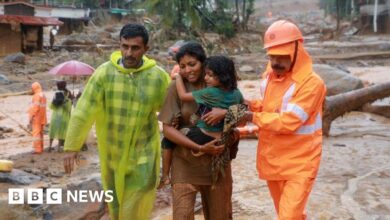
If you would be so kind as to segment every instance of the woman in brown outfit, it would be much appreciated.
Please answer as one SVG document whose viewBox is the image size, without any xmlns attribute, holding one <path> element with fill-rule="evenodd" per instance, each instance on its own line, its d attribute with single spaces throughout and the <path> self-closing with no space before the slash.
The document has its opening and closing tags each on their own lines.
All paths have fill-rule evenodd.
<svg viewBox="0 0 390 220">
<path fill-rule="evenodd" d="M 163 122 L 163 130 L 164 136 L 177 145 L 173 148 L 171 174 L 171 180 L 173 191 L 173 219 L 184 220 L 190 220 L 194 219 L 194 207 L 197 192 L 201 193 L 204 216 L 206 220 L 224 220 L 232 218 L 232 207 L 231 203 L 232 187 L 232 177 L 230 163 L 226 168 L 225 173 L 225 177 L 220 177 L 215 185 L 212 187 L 211 161 L 212 155 L 218 154 L 222 152 L 224 146 L 216 146 L 216 140 L 210 142 L 204 145 L 199 145 L 192 141 L 171 125 L 173 119 L 180 114 L 179 127 L 191 127 L 190 116 L 197 111 L 197 106 L 195 102 L 182 102 L 177 94 L 175 80 L 169 86 L 165 102 L 160 112 L 159 120 Z M 187 91 L 193 91 L 201 89 L 205 87 L 203 68 L 203 63 L 206 57 L 204 50 L 200 44 L 191 42 L 182 46 L 176 55 L 176 59 L 180 67 L 180 73 L 184 80 Z M 215 109 L 203 118 L 208 124 L 214 124 L 222 120 L 226 111 Z M 190 150 L 206 153 L 201 156 L 194 156 Z"/>
</svg>

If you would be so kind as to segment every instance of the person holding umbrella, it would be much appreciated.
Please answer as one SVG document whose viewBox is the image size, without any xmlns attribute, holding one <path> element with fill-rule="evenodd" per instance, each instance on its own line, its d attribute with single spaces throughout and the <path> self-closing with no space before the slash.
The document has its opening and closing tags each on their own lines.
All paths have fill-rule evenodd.
<svg viewBox="0 0 390 220">
<path fill-rule="evenodd" d="M 96 128 L 100 161 L 102 181 L 104 189 L 113 191 L 113 201 L 108 204 L 111 219 L 135 219 L 139 220 L 148 219 L 153 206 L 160 167 L 160 139 L 158 122 L 156 113 L 160 108 L 164 100 L 168 85 L 170 81 L 169 75 L 152 60 L 144 55 L 149 48 L 148 43 L 148 33 L 144 26 L 137 24 L 126 24 L 120 31 L 119 41 L 120 51 L 113 52 L 109 61 L 99 66 L 89 80 L 72 114 L 65 142 L 64 150 L 67 152 L 64 159 L 64 166 L 66 173 L 71 173 L 74 168 L 74 163 L 78 161 L 78 154 L 92 124 L 96 121 Z"/>
<path fill-rule="evenodd" d="M 62 63 L 52 68 L 48 73 L 53 75 L 60 76 L 67 76 L 72 78 L 73 80 L 73 89 L 71 90 L 74 90 L 74 83 L 77 77 L 87 77 L 91 75 L 95 70 L 94 68 L 87 64 L 76 60 L 71 60 Z M 75 91 L 72 91 L 72 95 L 73 93 Z"/>
<path fill-rule="evenodd" d="M 56 84 L 58 89 L 55 93 L 51 105 L 50 103 L 50 108 L 52 111 L 49 130 L 49 153 L 52 149 L 52 144 L 54 139 L 58 139 L 58 151 L 60 151 L 64 144 L 65 137 L 69 121 L 71 113 L 73 96 L 70 91 L 66 87 L 66 81 L 58 81 Z"/>
</svg>

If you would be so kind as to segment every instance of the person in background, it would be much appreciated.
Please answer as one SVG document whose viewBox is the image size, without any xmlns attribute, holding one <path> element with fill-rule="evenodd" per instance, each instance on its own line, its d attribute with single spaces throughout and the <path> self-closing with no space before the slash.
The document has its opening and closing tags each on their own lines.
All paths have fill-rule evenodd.
<svg viewBox="0 0 390 220">
<path fill-rule="evenodd" d="M 149 218 L 154 202 L 160 167 L 160 139 L 158 122 L 156 113 L 160 108 L 164 99 L 170 79 L 168 74 L 151 59 L 144 55 L 149 48 L 148 44 L 149 36 L 145 26 L 138 24 L 125 24 L 120 32 L 119 39 L 120 51 L 116 51 L 111 54 L 110 61 L 104 63 L 98 67 L 88 82 L 72 114 L 65 142 L 64 150 L 67 152 L 64 158 L 64 166 L 66 173 L 72 173 L 74 165 L 78 160 L 78 154 L 92 126 L 96 121 L 96 128 L 102 180 L 104 190 L 111 190 L 113 194 L 113 201 L 108 203 L 110 218 L 114 220 L 119 219 L 123 220 L 130 219 L 145 220 Z"/>
<path fill-rule="evenodd" d="M 57 90 L 54 95 L 53 99 L 50 105 L 50 108 L 52 111 L 49 130 L 49 153 L 52 149 L 52 144 L 54 139 L 58 139 L 58 146 L 57 150 L 58 152 L 62 151 L 62 147 L 63 147 L 68 125 L 71 113 L 72 107 L 72 101 L 73 97 L 70 92 L 66 87 L 66 81 L 59 81 L 55 84 L 57 85 Z"/>
<path fill-rule="evenodd" d="M 321 157 L 322 145 L 322 112 L 326 91 L 325 82 L 312 70 L 312 60 L 303 46 L 303 37 L 301 32 L 294 23 L 284 20 L 280 20 L 273 23 L 267 30 L 264 37 L 264 46 L 269 57 L 268 67 L 265 73 L 265 78 L 261 84 L 261 100 L 250 101 L 250 110 L 246 114 L 245 121 L 251 121 L 259 127 L 259 138 L 257 154 L 257 168 L 260 178 L 266 180 L 279 220 L 292 220 L 307 219 L 304 210 L 318 172 Z"/>
<path fill-rule="evenodd" d="M 54 27 L 50 30 L 49 37 L 50 49 L 54 49 L 53 48 L 55 41 L 55 36 L 57 35 L 58 31 L 59 30 L 55 27 Z"/>
<path fill-rule="evenodd" d="M 33 95 L 32 98 L 32 102 L 28 111 L 29 115 L 29 127 L 32 128 L 33 143 L 34 153 L 39 154 L 43 152 L 44 146 L 44 128 L 47 122 L 46 109 L 46 101 L 47 103 L 46 97 L 43 93 L 40 83 L 34 82 L 31 87 Z"/>
</svg>

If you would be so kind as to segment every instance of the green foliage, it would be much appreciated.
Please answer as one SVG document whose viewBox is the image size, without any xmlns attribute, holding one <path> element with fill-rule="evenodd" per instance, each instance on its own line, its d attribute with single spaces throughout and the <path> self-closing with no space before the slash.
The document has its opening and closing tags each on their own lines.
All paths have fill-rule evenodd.
<svg viewBox="0 0 390 220">
<path fill-rule="evenodd" d="M 351 5 L 351 1 L 355 1 L 355 7 L 357 7 L 356 5 L 358 1 L 354 0 L 320 0 L 320 4 L 321 8 L 324 8 L 326 14 L 332 14 L 330 15 L 336 16 L 337 14 L 337 5 L 338 3 L 338 7 L 340 18 L 348 18 L 351 16 L 352 10 Z"/>
<path fill-rule="evenodd" d="M 232 23 L 230 22 L 226 22 L 226 21 L 221 24 L 217 26 L 217 33 L 222 34 L 228 38 L 231 38 L 235 36 L 235 31 Z"/>
<path fill-rule="evenodd" d="M 227 37 L 233 37 L 235 33 L 232 21 L 233 13 L 227 13 L 224 11 L 229 11 L 229 5 L 227 0 L 215 0 L 213 5 L 213 1 L 207 0 L 150 0 L 145 2 L 145 5 L 148 11 L 152 14 L 157 14 L 161 16 L 161 24 L 165 29 L 170 30 L 174 29 L 180 32 L 184 31 L 189 33 L 195 30 L 208 30 L 223 34 Z"/>
<path fill-rule="evenodd" d="M 93 8 L 98 8 L 99 6 L 99 0 L 76 0 L 77 4 L 83 5 L 83 7 L 90 8 L 95 9 Z"/>
</svg>

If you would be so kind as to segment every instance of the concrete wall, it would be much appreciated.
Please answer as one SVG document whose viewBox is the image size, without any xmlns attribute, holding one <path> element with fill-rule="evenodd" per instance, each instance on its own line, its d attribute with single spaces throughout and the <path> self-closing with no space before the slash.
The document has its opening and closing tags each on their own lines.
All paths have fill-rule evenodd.
<svg viewBox="0 0 390 220">
<path fill-rule="evenodd" d="M 84 9 L 64 8 L 53 8 L 49 14 L 44 10 L 42 9 L 36 8 L 35 11 L 35 16 L 48 17 L 67 18 L 80 19 L 89 17 L 90 10 L 88 9 Z"/>
<path fill-rule="evenodd" d="M 20 52 L 21 50 L 21 40 L 22 42 L 21 36 L 21 32 L 19 31 L 15 31 L 11 30 L 11 25 L 9 24 L 0 24 L 0 56 L 5 56 L 14 53 Z"/>
</svg>

